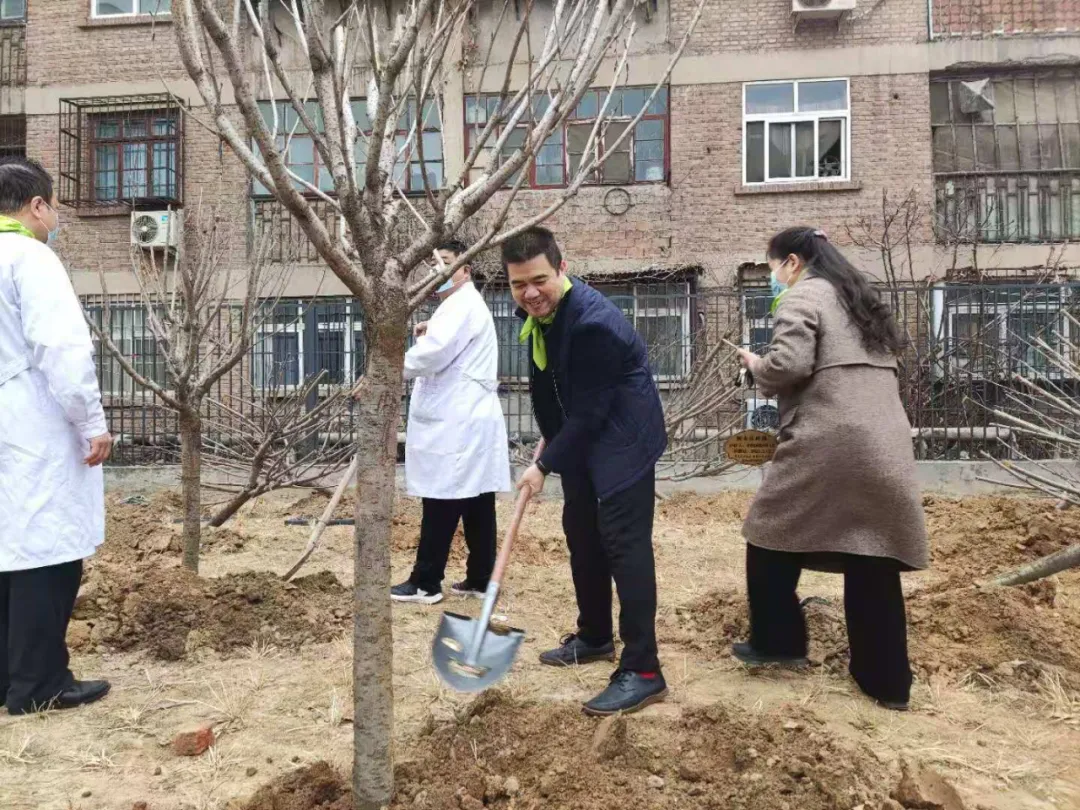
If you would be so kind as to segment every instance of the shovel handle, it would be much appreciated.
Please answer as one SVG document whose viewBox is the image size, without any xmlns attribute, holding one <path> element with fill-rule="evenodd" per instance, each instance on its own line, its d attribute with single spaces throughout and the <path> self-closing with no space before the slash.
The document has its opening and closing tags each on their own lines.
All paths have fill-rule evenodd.
<svg viewBox="0 0 1080 810">
<path fill-rule="evenodd" d="M 527 486 L 521 490 L 517 499 L 514 513 L 503 543 L 499 550 L 491 578 L 491 581 L 497 584 L 501 583 L 506 568 L 508 564 L 512 547 L 515 540 L 527 506 L 533 494 L 532 488 Z M 545 442 L 542 438 L 533 454 L 533 464 L 539 458 L 545 446 Z"/>
</svg>

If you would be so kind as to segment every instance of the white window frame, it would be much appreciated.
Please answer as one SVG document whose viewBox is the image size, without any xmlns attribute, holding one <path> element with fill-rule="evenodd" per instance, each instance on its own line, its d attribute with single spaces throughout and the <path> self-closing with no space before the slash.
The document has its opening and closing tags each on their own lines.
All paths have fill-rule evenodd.
<svg viewBox="0 0 1080 810">
<path fill-rule="evenodd" d="M 257 390 L 273 393 L 278 392 L 286 394 L 297 390 L 305 378 L 305 354 L 304 337 L 305 325 L 304 321 L 306 301 L 297 301 L 297 317 L 288 323 L 275 323 L 272 317 L 260 324 L 251 346 L 252 378 L 252 386 Z M 298 335 L 297 344 L 298 372 L 297 383 L 284 383 L 280 385 L 273 385 L 273 374 L 269 375 L 271 379 L 267 380 L 266 358 L 268 353 L 272 358 L 271 362 L 276 366 L 276 359 L 273 354 L 273 342 L 272 337 L 277 334 L 294 334 Z M 269 353 L 263 348 L 263 343 L 269 339 Z"/>
<path fill-rule="evenodd" d="M 17 15 L 13 15 L 8 10 L 10 0 L 0 0 L 0 21 L 11 23 L 25 21 L 27 9 L 27 0 L 22 0 L 22 12 Z"/>
<path fill-rule="evenodd" d="M 654 378 L 662 387 L 671 388 L 683 383 L 692 371 L 692 350 L 693 336 L 691 326 L 691 298 L 690 283 L 686 281 L 663 281 L 658 284 L 652 284 L 630 280 L 621 284 L 614 280 L 611 287 L 630 287 L 630 296 L 633 300 L 633 312 L 628 314 L 631 324 L 638 333 L 638 319 L 661 318 L 678 316 L 680 320 L 681 362 L 680 372 L 675 374 L 659 374 L 657 368 L 652 368 Z M 682 295 L 686 305 L 682 307 L 675 306 L 649 307 L 642 302 L 646 296 L 657 294 L 655 289 L 660 286 L 679 288 L 669 294 L 673 297 Z M 607 295 L 602 285 L 599 290 Z"/>
<path fill-rule="evenodd" d="M 318 320 L 316 324 L 316 332 L 344 332 L 350 336 L 352 340 L 343 340 L 344 347 L 343 372 L 345 379 L 343 383 L 326 383 L 319 386 L 320 393 L 329 393 L 339 388 L 346 387 L 351 388 L 359 378 L 361 369 L 356 368 L 356 355 L 355 346 L 357 334 L 363 335 L 363 320 L 361 316 L 359 301 L 347 301 L 344 316 L 341 320 Z M 303 328 L 301 328 L 301 356 L 303 353 Z"/>
<path fill-rule="evenodd" d="M 946 290 L 957 289 L 955 285 L 937 285 L 932 293 L 934 333 L 942 338 L 945 346 L 952 346 L 956 333 L 956 320 L 958 316 L 983 314 L 989 325 L 991 318 L 996 321 L 993 326 L 997 333 L 998 347 L 1007 345 L 1009 334 L 1008 316 L 1015 311 L 1026 314 L 1057 313 L 1059 318 L 1058 329 L 1064 344 L 1073 341 L 1071 320 L 1062 313 L 1077 293 L 1074 287 L 1061 286 L 1058 301 L 1024 301 L 976 304 L 948 302 L 946 298 Z M 1068 379 L 1060 369 L 1053 367 L 1041 370 L 1022 367 L 1018 371 L 1026 377 L 1043 377 L 1054 380 Z M 969 360 L 950 352 L 947 356 L 947 363 L 956 370 L 967 370 Z M 941 364 L 935 364 L 936 375 L 940 376 L 945 372 Z M 979 379 L 985 379 L 986 375 L 976 370 L 972 375 Z"/>
<path fill-rule="evenodd" d="M 140 17 L 167 17 L 171 16 L 171 10 L 163 11 L 145 12 L 138 10 L 144 0 L 133 0 L 132 5 L 135 10 L 131 12 L 113 13 L 100 13 L 99 8 L 100 0 L 91 0 L 91 17 L 95 19 L 120 19 Z"/>
<path fill-rule="evenodd" d="M 109 337 L 136 369 L 146 375 L 145 363 L 135 362 L 130 342 L 136 340 L 153 341 L 162 369 L 162 379 L 149 378 L 168 390 L 168 367 L 156 344 L 156 338 L 146 321 L 145 309 L 141 304 L 125 303 L 109 303 Z M 103 345 L 96 334 L 92 334 L 95 357 L 99 360 L 95 365 L 99 370 L 99 384 L 104 397 L 126 400 L 137 399 L 153 399 L 155 393 L 139 385 Z M 87 305 L 99 330 L 104 326 L 105 308 L 103 303 L 97 302 Z M 141 334 L 137 333 L 133 315 L 141 312 L 143 320 Z M 104 374 L 107 368 L 109 372 L 107 381 Z"/>
<path fill-rule="evenodd" d="M 821 184 L 851 182 L 851 96 L 850 79 L 844 77 L 751 82 L 742 83 L 742 179 L 744 185 L 757 187 L 769 185 L 798 184 Z M 814 122 L 814 142 L 815 146 L 814 177 L 795 177 L 796 150 L 793 142 L 791 153 L 791 178 L 769 178 L 769 129 L 772 124 L 789 124 L 804 123 L 810 121 Z M 820 177 L 820 167 L 816 152 L 819 146 L 819 121 L 841 119 L 843 128 L 842 142 L 843 158 L 840 176 Z M 799 88 L 801 84 L 818 83 L 824 82 L 845 82 L 846 108 L 842 110 L 799 112 Z M 793 85 L 793 111 L 789 113 L 748 113 L 746 100 L 748 88 L 768 85 Z M 764 158 L 765 180 L 749 182 L 747 178 L 748 146 L 748 123 L 764 123 Z"/>
</svg>

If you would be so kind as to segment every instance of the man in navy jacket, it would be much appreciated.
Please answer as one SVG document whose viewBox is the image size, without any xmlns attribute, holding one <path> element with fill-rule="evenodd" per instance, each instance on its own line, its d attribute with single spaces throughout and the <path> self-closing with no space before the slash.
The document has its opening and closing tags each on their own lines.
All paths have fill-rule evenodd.
<svg viewBox="0 0 1080 810">
<path fill-rule="evenodd" d="M 637 710 L 662 698 L 667 691 L 658 660 L 655 627 L 656 587 L 652 537 L 655 495 L 655 465 L 667 446 L 661 401 L 648 365 L 645 345 L 621 311 L 604 296 L 581 281 L 571 280 L 552 232 L 536 226 L 503 243 L 502 260 L 524 324 L 521 335 L 531 348 L 530 385 L 535 415 L 545 444 L 537 463 L 524 472 L 518 487 L 529 486 L 539 494 L 549 473 L 561 476 L 565 501 L 563 517 L 579 614 L 577 632 L 564 637 L 560 646 L 541 655 L 541 662 L 552 665 L 573 665 L 615 658 L 612 619 L 612 578 L 620 599 L 619 633 L 624 645 L 621 661 L 606 689 L 584 705 L 586 713 L 603 715 Z"/>
</svg>

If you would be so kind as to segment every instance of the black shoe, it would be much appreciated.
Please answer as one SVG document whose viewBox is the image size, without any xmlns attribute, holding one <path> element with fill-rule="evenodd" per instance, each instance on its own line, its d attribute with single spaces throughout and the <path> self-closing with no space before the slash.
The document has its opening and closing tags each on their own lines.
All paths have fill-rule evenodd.
<svg viewBox="0 0 1080 810">
<path fill-rule="evenodd" d="M 95 702 L 106 696 L 111 688 L 111 684 L 105 680 L 94 680 L 92 681 L 76 681 L 70 686 L 50 701 L 42 704 L 33 704 L 29 707 L 18 709 L 9 708 L 9 715 L 24 715 L 42 711 L 73 708 Z"/>
<path fill-rule="evenodd" d="M 810 665 L 808 659 L 804 656 L 793 656 L 771 655 L 757 652 L 748 642 L 737 642 L 732 645 L 731 650 L 733 656 L 743 663 L 749 666 L 757 666 L 776 665 L 794 667 L 802 667 Z"/>
<path fill-rule="evenodd" d="M 600 661 L 615 661 L 615 648 L 612 640 L 601 646 L 593 646 L 580 639 L 576 634 L 568 634 L 561 639 L 559 647 L 542 653 L 539 658 L 542 664 L 554 666 L 569 666 Z"/>
<path fill-rule="evenodd" d="M 451 593 L 460 596 L 478 598 L 482 599 L 485 595 L 486 591 L 486 586 L 482 587 L 475 585 L 467 580 L 453 584 L 450 588 Z"/>
<path fill-rule="evenodd" d="M 667 693 L 666 682 L 660 672 L 645 674 L 619 669 L 611 677 L 609 685 L 598 695 L 583 705 L 583 711 L 587 714 L 595 716 L 603 716 L 621 713 L 632 713 L 663 699 Z"/>
<path fill-rule="evenodd" d="M 889 710 L 901 712 L 909 711 L 909 703 L 906 701 L 896 701 L 875 699 L 875 702 L 882 707 Z"/>
<path fill-rule="evenodd" d="M 443 595 L 440 590 L 433 593 L 419 588 L 409 580 L 391 588 L 391 600 L 401 602 L 410 602 L 431 605 L 438 603 L 443 600 Z"/>
</svg>

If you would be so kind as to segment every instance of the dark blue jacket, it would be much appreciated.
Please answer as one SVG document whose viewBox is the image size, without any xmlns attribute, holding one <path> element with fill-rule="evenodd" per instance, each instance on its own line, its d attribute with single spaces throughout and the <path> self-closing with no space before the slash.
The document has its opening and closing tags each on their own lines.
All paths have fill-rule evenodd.
<svg viewBox="0 0 1080 810">
<path fill-rule="evenodd" d="M 530 385 L 535 415 L 547 445 L 540 462 L 551 471 L 567 478 L 587 473 L 600 500 L 627 489 L 651 471 L 666 449 L 667 442 L 661 400 L 648 364 L 646 346 L 619 308 L 604 296 L 578 279 L 559 304 L 555 319 L 544 331 L 549 366 L 543 373 L 533 364 L 530 344 Z"/>
</svg>

